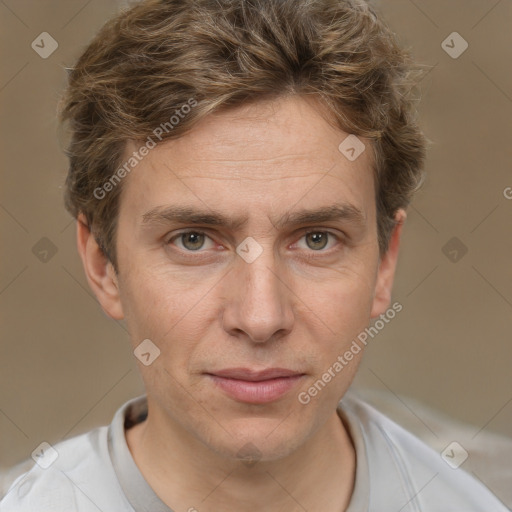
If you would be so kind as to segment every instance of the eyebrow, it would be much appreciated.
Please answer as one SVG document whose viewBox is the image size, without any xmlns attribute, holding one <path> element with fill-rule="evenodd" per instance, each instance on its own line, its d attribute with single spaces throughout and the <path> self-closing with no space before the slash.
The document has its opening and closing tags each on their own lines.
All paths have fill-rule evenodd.
<svg viewBox="0 0 512 512">
<path fill-rule="evenodd" d="M 142 226 L 176 223 L 225 227 L 233 231 L 239 230 L 245 226 L 249 219 L 248 215 L 234 218 L 229 217 L 219 212 L 202 210 L 186 206 L 173 205 L 175 206 L 153 208 L 142 215 Z M 335 203 L 335 204 L 314 209 L 303 209 L 285 213 L 280 219 L 271 222 L 278 229 L 303 224 L 309 224 L 333 221 L 341 221 L 350 222 L 362 228 L 366 223 L 366 217 L 360 209 L 349 203 Z"/>
</svg>

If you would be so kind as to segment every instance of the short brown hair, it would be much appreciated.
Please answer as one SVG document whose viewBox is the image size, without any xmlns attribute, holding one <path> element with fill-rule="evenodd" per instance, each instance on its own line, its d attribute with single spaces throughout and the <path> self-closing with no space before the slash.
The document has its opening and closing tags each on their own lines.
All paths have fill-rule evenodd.
<svg viewBox="0 0 512 512">
<path fill-rule="evenodd" d="M 67 152 L 70 163 L 65 192 L 65 206 L 74 217 L 83 212 L 99 244 L 116 269 L 115 233 L 122 185 L 111 181 L 122 164 L 128 142 L 148 140 L 158 126 L 168 126 L 158 141 L 181 136 L 208 114 L 262 98 L 293 94 L 316 98 L 329 110 L 336 126 L 349 133 L 369 138 L 373 146 L 379 248 L 382 255 L 387 249 L 396 211 L 408 205 L 414 192 L 422 182 L 426 140 L 415 120 L 413 92 L 420 72 L 407 51 L 400 47 L 393 33 L 364 0 L 146 0 L 119 14 L 104 25 L 87 47 L 69 73 L 69 84 L 61 104 L 61 120 L 69 123 L 72 138 Z M 184 106 L 192 101 L 197 105 L 171 127 L 168 121 Z M 99 199 L 97 190 L 110 180 L 109 193 Z"/>
</svg>

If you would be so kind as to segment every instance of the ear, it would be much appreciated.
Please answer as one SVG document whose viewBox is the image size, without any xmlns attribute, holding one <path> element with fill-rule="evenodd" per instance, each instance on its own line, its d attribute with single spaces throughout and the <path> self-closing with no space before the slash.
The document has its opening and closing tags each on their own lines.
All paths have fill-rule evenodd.
<svg viewBox="0 0 512 512">
<path fill-rule="evenodd" d="M 391 235 L 387 251 L 380 259 L 371 314 L 371 318 L 377 317 L 385 312 L 389 307 L 391 300 L 391 294 L 398 256 L 400 241 L 403 225 L 406 219 L 406 213 L 403 209 L 399 209 L 395 216 L 396 224 Z"/>
<path fill-rule="evenodd" d="M 90 287 L 99 301 L 105 313 L 116 321 L 124 318 L 119 293 L 117 276 L 112 264 L 97 243 L 95 238 L 91 232 L 84 214 L 79 214 L 77 221 L 77 243 L 78 249 L 84 268 L 87 279 Z"/>
</svg>

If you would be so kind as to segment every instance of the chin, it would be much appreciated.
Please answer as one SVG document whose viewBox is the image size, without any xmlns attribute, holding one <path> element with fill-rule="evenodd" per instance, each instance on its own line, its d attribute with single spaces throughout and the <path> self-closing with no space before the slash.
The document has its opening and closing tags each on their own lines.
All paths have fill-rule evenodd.
<svg viewBox="0 0 512 512">
<path fill-rule="evenodd" d="M 216 443 L 214 439 L 210 439 L 209 446 L 212 450 L 226 458 L 244 461 L 249 465 L 256 461 L 273 461 L 285 458 L 292 453 L 305 442 L 308 436 L 304 425 L 291 425 L 281 420 L 277 421 L 264 418 L 252 419 L 245 419 L 232 422 L 226 426 L 226 431 L 236 433 L 231 436 L 227 434 L 223 439 L 218 439 Z"/>
</svg>

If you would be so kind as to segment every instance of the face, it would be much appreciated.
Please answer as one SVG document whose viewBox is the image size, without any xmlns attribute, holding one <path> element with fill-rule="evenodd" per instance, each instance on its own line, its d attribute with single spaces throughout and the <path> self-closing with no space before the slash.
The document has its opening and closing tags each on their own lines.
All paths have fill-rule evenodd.
<svg viewBox="0 0 512 512">
<path fill-rule="evenodd" d="M 358 353 L 313 396 L 307 391 L 339 360 L 371 318 L 383 313 L 388 305 L 394 264 L 393 256 L 379 258 L 372 159 L 369 140 L 365 151 L 352 162 L 337 149 L 348 134 L 334 128 L 321 116 L 318 104 L 297 97 L 256 103 L 208 117 L 182 138 L 165 142 L 152 149 L 124 180 L 117 231 L 118 274 L 115 278 L 117 292 L 107 297 L 98 292 L 104 309 L 113 317 L 126 319 L 134 348 L 149 338 L 161 353 L 148 367 L 139 363 L 154 421 L 206 445 L 218 454 L 236 457 L 242 447 L 255 446 L 263 461 L 283 457 L 302 445 L 335 415 L 336 406 L 352 381 L 363 351 Z"/>
</svg>

